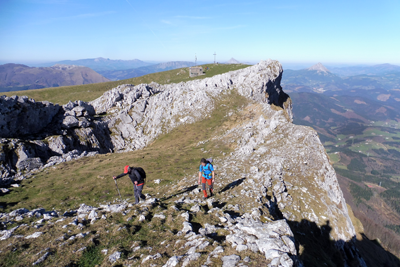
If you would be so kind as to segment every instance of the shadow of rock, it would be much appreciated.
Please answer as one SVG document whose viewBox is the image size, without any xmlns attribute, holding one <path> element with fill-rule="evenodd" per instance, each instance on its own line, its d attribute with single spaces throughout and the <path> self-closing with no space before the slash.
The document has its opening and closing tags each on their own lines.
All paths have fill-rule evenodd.
<svg viewBox="0 0 400 267">
<path fill-rule="evenodd" d="M 164 201 L 172 198 L 179 195 L 183 194 L 187 192 L 193 191 L 194 189 L 198 188 L 198 185 L 192 185 L 194 186 L 187 187 L 177 193 L 164 198 L 161 198 L 160 201 Z"/>
<path fill-rule="evenodd" d="M 373 242 L 363 235 L 361 240 L 354 237 L 350 240 L 346 241 L 342 240 L 333 240 L 331 236 L 332 227 L 329 219 L 325 224 L 320 226 L 314 222 L 304 219 L 300 221 L 287 221 L 294 235 L 296 248 L 299 260 L 307 267 L 316 267 L 325 266 L 344 267 L 348 266 L 355 267 L 364 267 L 368 266 L 381 267 L 400 267 L 400 260 L 394 255 L 387 251 L 377 242 Z M 277 205 L 270 205 L 274 207 L 268 209 L 275 220 L 284 218 L 282 213 Z"/>
<path fill-rule="evenodd" d="M 295 239 L 296 248 L 298 252 L 298 257 L 306 267 L 332 266 L 343 267 L 347 266 L 356 267 L 372 266 L 376 267 L 380 266 L 385 267 L 400 267 L 400 260 L 380 246 L 377 242 L 373 242 L 364 236 L 362 240 L 354 239 L 348 241 L 338 240 L 332 240 L 330 234 L 332 230 L 331 224 L 328 220 L 323 226 L 319 226 L 315 223 L 304 219 L 300 222 L 294 221 L 287 221 L 294 235 Z"/>
<path fill-rule="evenodd" d="M 243 178 L 236 180 L 232 182 L 227 185 L 222 189 L 217 193 L 222 193 L 239 185 L 244 182 L 244 180 L 247 178 Z"/>
</svg>

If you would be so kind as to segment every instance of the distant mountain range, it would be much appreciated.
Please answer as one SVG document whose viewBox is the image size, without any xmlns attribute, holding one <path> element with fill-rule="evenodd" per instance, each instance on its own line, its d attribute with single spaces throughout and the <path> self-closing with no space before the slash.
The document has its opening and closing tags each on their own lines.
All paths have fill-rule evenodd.
<svg viewBox="0 0 400 267">
<path fill-rule="evenodd" d="M 340 76 L 345 76 L 366 75 L 378 75 L 394 73 L 399 73 L 400 71 L 400 66 L 389 64 L 378 64 L 380 65 L 368 66 L 354 66 L 350 67 L 334 68 L 330 68 L 331 72 L 336 74 Z"/>
<path fill-rule="evenodd" d="M 319 63 L 307 69 L 297 70 L 285 70 L 283 74 L 282 83 L 286 92 L 310 92 L 323 93 L 327 95 L 357 95 L 356 90 L 360 89 L 363 90 L 364 97 L 368 97 L 376 99 L 381 94 L 387 94 L 388 90 L 400 90 L 400 72 L 387 72 L 380 74 L 377 72 L 390 69 L 394 71 L 396 70 L 398 66 L 390 65 L 391 67 L 384 68 L 379 65 L 373 68 L 368 66 L 368 68 L 375 71 L 374 74 L 363 74 L 352 76 L 341 77 L 333 73 L 320 63 Z"/>
<path fill-rule="evenodd" d="M 142 76 L 148 74 L 175 69 L 188 67 L 195 66 L 194 62 L 182 61 L 174 61 L 170 62 L 162 63 L 131 69 L 119 70 L 103 71 L 99 71 L 100 74 L 109 79 L 114 81 L 119 80 L 127 79 Z"/>
<path fill-rule="evenodd" d="M 40 64 L 35 65 L 35 67 L 48 67 L 52 66 L 56 64 L 73 65 L 84 66 L 92 69 L 97 72 L 102 71 L 112 70 L 131 69 L 151 65 L 155 63 L 145 62 L 138 59 L 128 60 L 114 60 L 100 57 L 98 58 L 88 59 L 70 60 L 66 60 L 55 62 Z"/>
<path fill-rule="evenodd" d="M 30 67 L 20 64 L 11 64 L 0 65 L 0 92 L 34 89 L 38 89 L 48 87 L 54 87 L 72 85 L 77 85 L 95 83 L 110 81 L 91 69 L 86 67 L 72 65 L 57 65 L 50 67 L 42 67 L 38 68 L 34 67 Z"/>
</svg>

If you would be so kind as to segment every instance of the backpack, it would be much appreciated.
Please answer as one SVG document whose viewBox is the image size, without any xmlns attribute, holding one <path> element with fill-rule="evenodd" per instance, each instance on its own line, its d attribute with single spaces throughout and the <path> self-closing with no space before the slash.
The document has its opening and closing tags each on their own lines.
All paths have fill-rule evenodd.
<svg viewBox="0 0 400 267">
<path fill-rule="evenodd" d="M 208 158 L 207 160 L 206 158 L 206 165 L 207 166 L 203 167 L 203 173 L 204 175 L 204 171 L 208 165 L 209 164 L 214 167 L 212 163 L 213 161 L 213 159 L 212 158 Z M 208 167 L 207 169 L 209 169 Z"/>
<path fill-rule="evenodd" d="M 135 167 L 134 169 L 139 173 L 142 179 L 145 179 L 146 178 L 146 174 L 143 168 L 139 167 Z"/>
</svg>

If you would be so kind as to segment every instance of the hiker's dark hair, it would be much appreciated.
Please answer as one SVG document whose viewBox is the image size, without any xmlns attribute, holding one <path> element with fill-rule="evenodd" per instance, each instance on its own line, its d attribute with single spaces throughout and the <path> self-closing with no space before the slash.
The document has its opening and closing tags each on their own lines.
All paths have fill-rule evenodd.
<svg viewBox="0 0 400 267">
<path fill-rule="evenodd" d="M 207 163 L 207 160 L 204 158 L 202 158 L 200 162 L 203 163 Z"/>
</svg>

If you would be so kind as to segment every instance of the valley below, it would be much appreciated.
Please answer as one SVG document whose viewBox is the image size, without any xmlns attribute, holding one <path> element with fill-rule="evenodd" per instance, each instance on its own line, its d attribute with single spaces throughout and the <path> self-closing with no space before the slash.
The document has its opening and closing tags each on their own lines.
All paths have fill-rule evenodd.
<svg viewBox="0 0 400 267">
<path fill-rule="evenodd" d="M 289 94 L 294 102 L 294 122 L 298 124 L 307 125 L 316 129 L 335 169 L 340 184 L 347 202 L 352 208 L 356 217 L 361 220 L 365 230 L 365 234 L 371 239 L 375 239 L 394 254 L 399 255 L 400 251 L 400 234 L 399 230 L 400 220 L 400 170 L 398 165 L 400 153 L 400 111 L 398 107 L 399 88 L 398 83 L 389 82 L 379 85 L 368 80 L 384 80 L 375 76 L 355 76 L 343 79 L 336 77 L 337 81 L 332 84 L 332 79 L 322 78 L 322 76 L 335 76 L 331 73 L 319 73 L 319 80 L 310 78 L 309 81 L 313 81 L 315 88 L 322 88 L 319 92 L 304 88 L 304 84 L 311 84 L 298 81 L 297 87 L 293 81 L 292 88 L 298 88 Z M 361 84 L 355 84 L 351 86 L 340 81 L 355 80 L 367 79 Z M 383 74 L 383 77 L 394 77 L 398 74 Z M 306 75 L 308 71 L 302 71 Z M 318 76 L 318 72 L 313 74 Z"/>
</svg>

